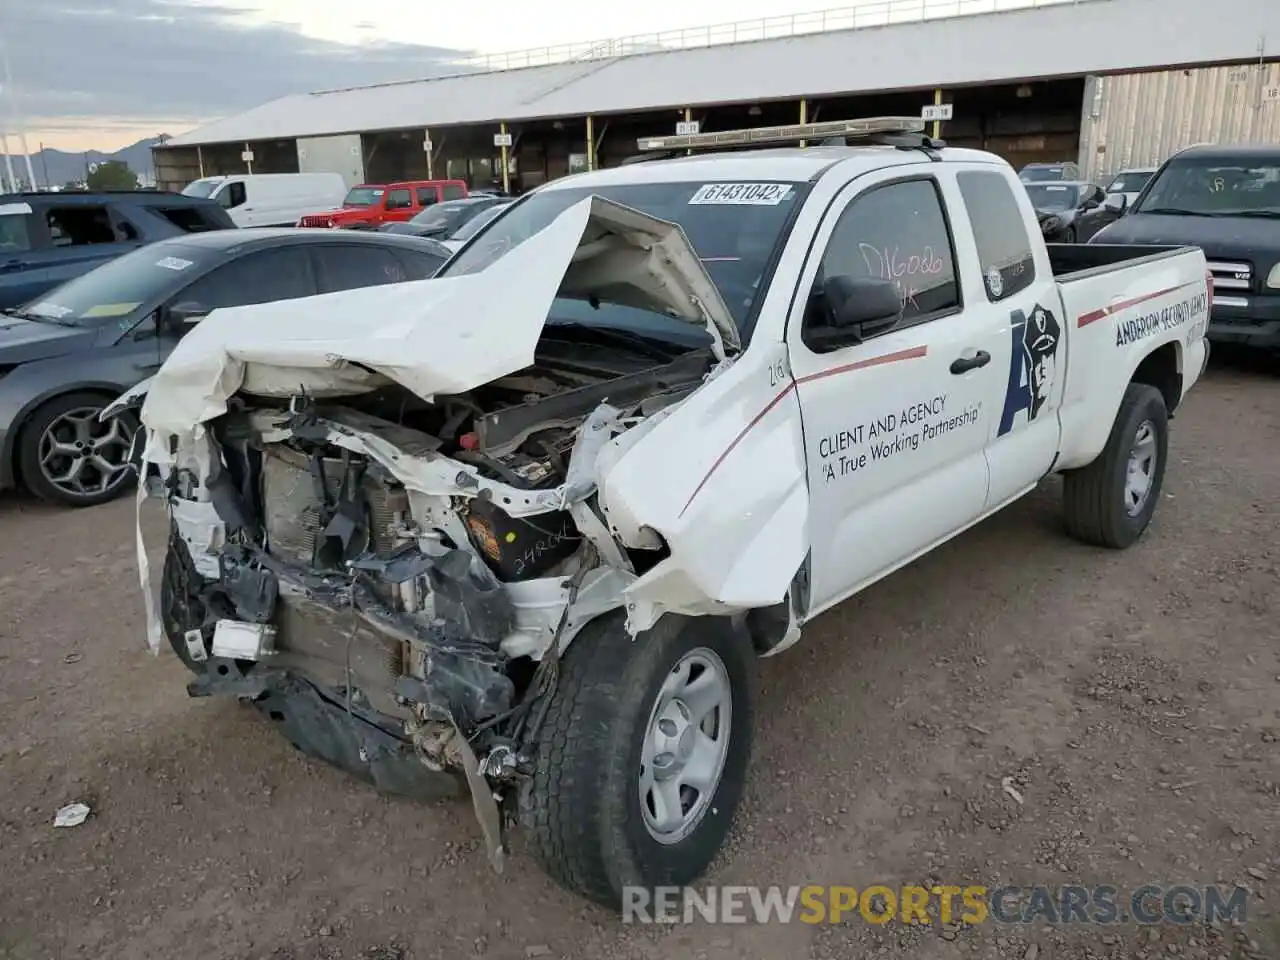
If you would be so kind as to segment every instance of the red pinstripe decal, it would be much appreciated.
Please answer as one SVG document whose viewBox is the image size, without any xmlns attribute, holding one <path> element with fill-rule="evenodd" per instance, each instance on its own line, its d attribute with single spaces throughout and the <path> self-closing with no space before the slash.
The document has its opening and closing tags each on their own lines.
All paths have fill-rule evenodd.
<svg viewBox="0 0 1280 960">
<path fill-rule="evenodd" d="M 712 464 L 689 498 L 678 516 L 682 517 L 716 471 L 753 428 L 799 385 L 808 383 L 857 370 L 912 359 L 921 358 L 927 355 L 927 346 L 922 345 L 893 353 L 858 361 L 808 375 L 788 384 L 761 409 L 736 436 Z"/>
<path fill-rule="evenodd" d="M 1197 285 L 1201 282 L 1197 280 L 1137 297 L 1087 313 L 1080 315 L 1077 319 L 1077 326 L 1081 328 L 1117 313 L 1153 299 L 1170 294 L 1189 286 Z"/>
</svg>

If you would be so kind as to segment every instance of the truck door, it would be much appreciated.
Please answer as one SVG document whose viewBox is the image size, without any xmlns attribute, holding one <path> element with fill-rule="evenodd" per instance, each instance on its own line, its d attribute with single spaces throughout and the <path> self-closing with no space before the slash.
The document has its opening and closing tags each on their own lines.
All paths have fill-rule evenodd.
<svg viewBox="0 0 1280 960">
<path fill-rule="evenodd" d="M 984 451 L 1006 374 L 990 361 L 994 346 L 988 317 L 965 304 L 947 210 L 957 204 L 954 178 L 938 164 L 887 169 L 855 180 L 840 193 L 824 217 L 802 275 L 787 334 L 790 360 L 803 420 L 811 503 L 809 536 L 812 549 L 811 615 L 837 602 L 968 525 L 981 515 L 987 498 L 988 470 Z M 901 311 L 891 328 L 865 334 L 860 342 L 829 346 L 819 343 L 829 317 L 826 292 L 833 277 L 894 283 Z"/>
<path fill-rule="evenodd" d="M 1030 235 L 1027 225 L 1035 222 L 1029 202 L 1020 205 L 1010 177 L 998 170 L 978 168 L 956 172 L 956 181 L 967 215 L 977 262 L 963 273 L 973 289 L 965 289 L 966 303 L 990 317 L 992 366 L 1001 379 L 1001 390 L 988 425 L 988 461 L 992 475 L 986 506 L 992 510 L 1034 486 L 1052 466 L 1060 444 L 1059 412 L 1065 378 L 1063 340 L 1066 334 L 1059 293 L 1050 268 L 1044 243 Z"/>
</svg>

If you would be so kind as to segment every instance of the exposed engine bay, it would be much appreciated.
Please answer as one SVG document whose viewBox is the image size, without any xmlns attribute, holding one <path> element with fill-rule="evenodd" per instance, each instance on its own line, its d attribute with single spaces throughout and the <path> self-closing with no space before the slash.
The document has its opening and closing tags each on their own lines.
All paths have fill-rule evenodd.
<svg viewBox="0 0 1280 960">
<path fill-rule="evenodd" d="M 556 655 L 581 625 L 619 604 L 627 581 L 663 558 L 662 549 L 629 549 L 611 537 L 590 476 L 604 443 L 679 402 L 703 382 L 716 362 L 708 349 L 683 350 L 616 331 L 549 325 L 532 366 L 465 393 L 424 401 L 396 385 L 332 403 L 299 394 L 285 401 L 240 394 L 206 430 L 211 468 L 177 464 L 164 481 L 173 521 L 161 601 L 165 631 L 176 652 L 198 673 L 191 694 L 232 693 L 256 702 L 300 748 L 361 774 L 391 792 L 434 795 L 444 787 L 430 772 L 462 771 L 485 796 L 520 769 L 520 746 L 537 718 L 538 696 L 553 683 Z M 432 496 L 401 481 L 406 461 L 445 470 L 456 488 L 474 495 Z M 408 750 L 408 765 L 392 759 Z"/>
<path fill-rule="evenodd" d="M 757 619 L 761 649 L 783 648 L 797 637 L 808 549 L 805 536 L 808 495 L 799 434 L 785 418 L 746 436 L 742 410 L 760 405 L 775 368 L 744 371 L 737 322 L 678 225 L 590 195 L 476 272 L 216 311 L 182 338 L 156 375 L 112 405 L 146 397 L 140 412 L 149 477 L 139 495 L 138 560 L 151 650 L 168 643 L 194 674 L 192 696 L 231 695 L 253 704 L 298 748 L 394 793 L 425 798 L 469 791 L 495 867 L 501 864 L 503 829 L 544 755 L 535 749 L 562 685 L 562 656 L 590 657 L 591 646 L 568 647 L 582 632 L 645 643 L 663 616 Z M 148 495 L 164 501 L 170 524 L 160 595 L 153 590 L 140 510 Z M 741 443 L 739 462 L 773 463 L 780 469 L 712 474 Z"/>
</svg>

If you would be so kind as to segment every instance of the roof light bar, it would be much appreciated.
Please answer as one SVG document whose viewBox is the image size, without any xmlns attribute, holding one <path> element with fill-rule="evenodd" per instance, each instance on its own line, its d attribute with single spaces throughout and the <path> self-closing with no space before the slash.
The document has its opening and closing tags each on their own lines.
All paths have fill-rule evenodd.
<svg viewBox="0 0 1280 960">
<path fill-rule="evenodd" d="M 661 151 L 790 143 L 828 138 L 868 138 L 885 135 L 924 134 L 925 123 L 920 117 L 888 116 L 850 120 L 797 124 L 705 133 L 638 138 L 637 144 L 639 151 Z"/>
</svg>

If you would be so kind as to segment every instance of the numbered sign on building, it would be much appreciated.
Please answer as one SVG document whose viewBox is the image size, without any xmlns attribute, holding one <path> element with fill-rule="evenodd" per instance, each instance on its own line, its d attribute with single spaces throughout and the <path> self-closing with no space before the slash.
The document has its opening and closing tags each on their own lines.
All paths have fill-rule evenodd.
<svg viewBox="0 0 1280 960">
<path fill-rule="evenodd" d="M 691 120 L 677 122 L 676 127 L 676 136 L 686 136 L 697 135 L 700 131 L 700 122 Z"/>
<path fill-rule="evenodd" d="M 953 117 L 953 104 L 949 104 L 926 105 L 922 110 L 921 119 L 927 122 L 938 121 L 950 121 Z"/>
<path fill-rule="evenodd" d="M 504 147 L 509 148 L 513 145 L 513 136 L 509 133 L 499 133 L 494 135 L 493 142 L 494 146 L 500 148 Z"/>
</svg>

